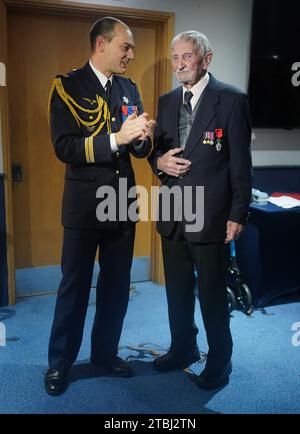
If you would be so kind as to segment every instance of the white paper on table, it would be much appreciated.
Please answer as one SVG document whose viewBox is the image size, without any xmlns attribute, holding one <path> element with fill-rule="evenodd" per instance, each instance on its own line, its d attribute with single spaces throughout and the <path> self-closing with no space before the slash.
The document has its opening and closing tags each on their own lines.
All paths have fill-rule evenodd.
<svg viewBox="0 0 300 434">
<path fill-rule="evenodd" d="M 268 200 L 271 203 L 283 208 L 287 209 L 300 206 L 300 200 L 298 200 L 289 196 L 281 196 L 277 197 L 269 197 Z"/>
</svg>

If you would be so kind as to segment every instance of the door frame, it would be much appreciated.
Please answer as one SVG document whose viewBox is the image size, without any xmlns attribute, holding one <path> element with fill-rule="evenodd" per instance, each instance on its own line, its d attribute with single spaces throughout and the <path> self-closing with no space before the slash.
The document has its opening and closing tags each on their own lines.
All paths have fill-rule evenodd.
<svg viewBox="0 0 300 434">
<path fill-rule="evenodd" d="M 3 23 L 4 47 L 4 63 L 7 64 L 7 13 L 12 12 L 19 12 L 38 13 L 43 12 L 57 15 L 78 16 L 90 16 L 96 19 L 98 14 L 112 16 L 121 19 L 132 19 L 150 23 L 156 23 L 162 44 L 158 44 L 156 55 L 157 60 L 156 67 L 157 76 L 161 79 L 156 80 L 155 93 L 155 98 L 156 106 L 160 95 L 172 89 L 172 76 L 169 47 L 174 34 L 174 13 L 148 10 L 100 5 L 72 2 L 66 2 L 63 0 L 0 0 L 4 7 L 4 17 L 1 9 L 0 12 L 0 22 Z M 15 281 L 14 248 L 13 211 L 13 185 L 11 173 L 11 151 L 9 143 L 9 115 L 7 93 L 7 88 L 5 88 L 4 97 L 0 100 L 1 108 L 3 138 L 3 168 L 5 183 L 5 200 L 6 216 L 7 238 L 7 255 L 9 304 L 14 304 L 16 300 Z M 152 222 L 151 229 L 151 279 L 155 282 L 162 284 L 164 279 L 163 270 L 162 255 L 159 235 L 157 234 L 155 222 Z M 152 185 L 159 185 L 156 177 L 152 174 Z"/>
</svg>

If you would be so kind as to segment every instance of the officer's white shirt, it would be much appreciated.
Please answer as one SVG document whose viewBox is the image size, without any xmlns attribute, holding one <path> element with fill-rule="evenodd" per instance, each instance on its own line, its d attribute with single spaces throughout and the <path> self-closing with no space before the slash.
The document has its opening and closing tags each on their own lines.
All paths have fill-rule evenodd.
<svg viewBox="0 0 300 434">
<path fill-rule="evenodd" d="M 108 78 L 100 71 L 95 67 L 90 58 L 89 63 L 89 64 L 95 74 L 99 80 L 103 88 L 105 89 L 107 84 L 107 82 L 109 79 L 112 85 L 112 81 L 113 75 L 112 75 Z M 110 136 L 110 144 L 112 152 L 116 152 L 118 151 L 118 147 L 116 142 L 115 133 L 111 133 Z"/>
</svg>

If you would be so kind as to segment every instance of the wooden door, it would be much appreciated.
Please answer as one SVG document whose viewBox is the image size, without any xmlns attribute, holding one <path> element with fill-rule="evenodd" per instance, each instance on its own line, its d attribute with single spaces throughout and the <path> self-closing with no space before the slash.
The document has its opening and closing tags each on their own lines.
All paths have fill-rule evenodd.
<svg viewBox="0 0 300 434">
<path fill-rule="evenodd" d="M 64 173 L 64 166 L 55 156 L 51 142 L 47 120 L 47 104 L 50 87 L 53 77 L 60 72 L 67 72 L 84 64 L 90 56 L 89 39 L 89 31 L 95 19 L 83 17 L 56 15 L 41 13 L 8 12 L 8 39 L 9 101 L 11 136 L 12 162 L 22 168 L 22 182 L 14 182 L 13 193 L 15 241 L 15 262 L 17 274 L 17 294 L 19 284 L 30 277 L 26 271 L 38 270 L 44 272 L 37 275 L 37 281 L 25 290 L 58 289 L 49 287 L 46 282 L 49 270 L 55 270 L 56 274 L 59 269 L 62 239 L 62 227 L 60 221 Z M 152 118 L 155 114 L 156 46 L 156 24 L 142 24 L 125 20 L 133 30 L 136 45 L 135 59 L 130 66 L 127 75 L 133 78 L 139 86 L 145 109 Z M 151 247 L 151 222 L 139 222 L 137 229 L 137 235 L 134 255 L 138 257 L 150 257 Z M 150 189 L 152 178 L 151 172 L 146 160 L 134 161 L 137 183 L 145 186 Z"/>
<path fill-rule="evenodd" d="M 5 203 L 5 214 L 6 238 L 1 248 L 6 249 L 7 264 L 8 276 L 8 298 L 9 304 L 14 303 L 15 299 L 14 259 L 13 244 L 12 204 L 12 182 L 10 169 L 11 159 L 9 141 L 9 125 L 8 116 L 9 112 L 8 107 L 7 76 L 7 21 L 7 14 L 6 8 L 2 0 L 0 0 L 0 62 L 2 62 L 2 71 L 5 75 L 1 77 L 0 92 L 0 151 L 1 153 L 3 148 L 3 167 Z M 6 264 L 0 264 L 6 269 Z M 6 287 L 1 289 L 6 292 Z M 2 299 L 6 299 L 5 295 Z"/>
</svg>

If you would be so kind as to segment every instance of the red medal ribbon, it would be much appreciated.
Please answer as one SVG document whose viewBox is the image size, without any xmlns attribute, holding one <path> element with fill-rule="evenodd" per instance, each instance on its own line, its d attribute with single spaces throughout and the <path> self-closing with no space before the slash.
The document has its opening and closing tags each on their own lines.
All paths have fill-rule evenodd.
<svg viewBox="0 0 300 434">
<path fill-rule="evenodd" d="M 223 129 L 215 129 L 215 134 L 218 139 L 221 139 L 223 136 Z"/>
</svg>

